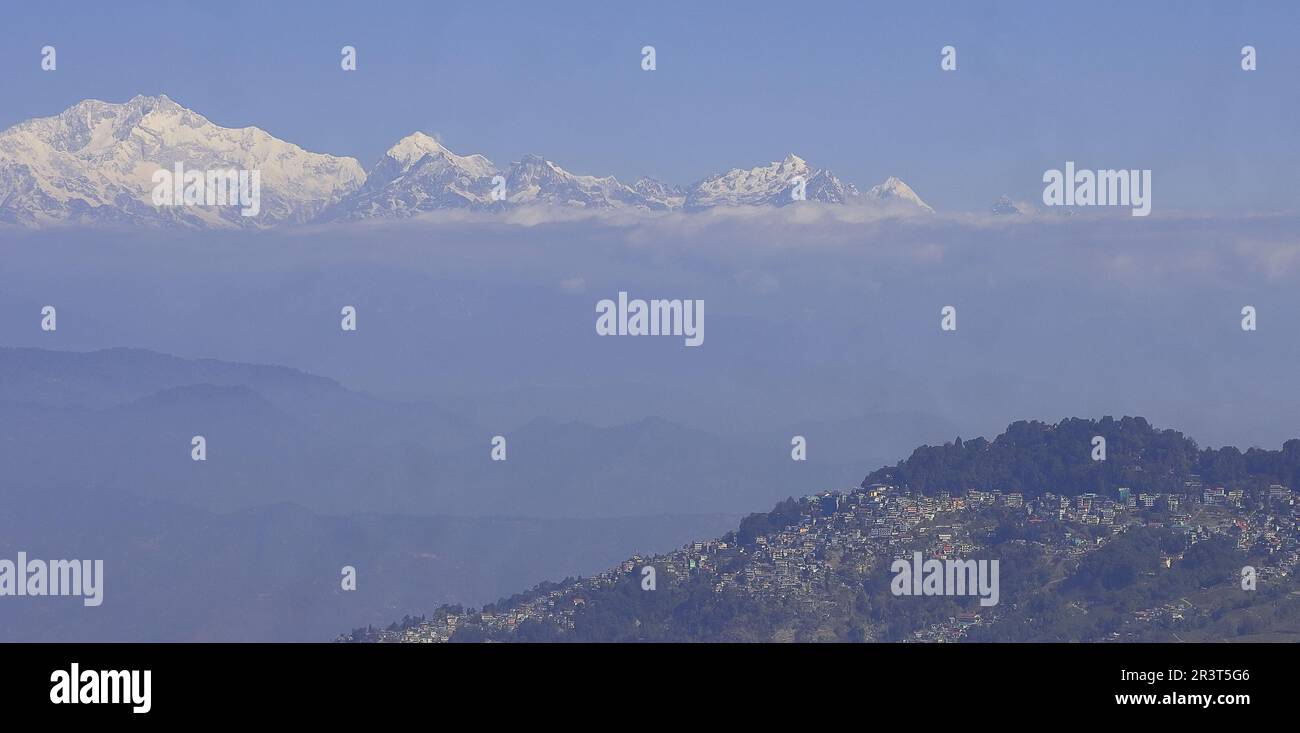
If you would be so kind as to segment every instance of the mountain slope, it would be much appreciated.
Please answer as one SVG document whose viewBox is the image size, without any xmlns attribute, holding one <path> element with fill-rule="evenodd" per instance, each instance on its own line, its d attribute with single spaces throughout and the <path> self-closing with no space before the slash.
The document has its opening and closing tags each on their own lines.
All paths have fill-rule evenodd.
<svg viewBox="0 0 1300 733">
<path fill-rule="evenodd" d="M 894 470 L 891 483 L 874 483 L 875 472 L 858 489 L 786 499 L 770 512 L 748 515 L 736 530 L 714 539 L 698 539 L 669 554 L 632 557 L 596 576 L 544 583 L 480 609 L 445 606 L 385 630 L 357 628 L 343 641 L 578 641 L 583 642 L 796 641 L 1169 641 L 1189 632 L 1214 640 L 1267 635 L 1295 640 L 1300 619 L 1296 570 L 1300 565 L 1300 501 L 1277 480 L 1300 481 L 1300 440 L 1288 441 L 1280 451 L 1198 448 L 1175 430 L 1155 430 L 1142 417 L 1120 419 L 1064 420 L 1055 425 L 1020 421 L 994 440 L 954 441 L 939 456 L 922 446 L 910 460 L 930 466 L 930 474 Z M 1151 475 L 1141 494 L 1053 468 L 1074 465 L 1094 434 L 1109 435 L 1130 470 Z M 919 592 L 920 569 L 896 570 L 896 559 L 938 561 L 996 563 L 1000 571 L 943 592 Z M 1258 591 L 1242 594 L 1241 569 L 1249 563 L 1260 577 Z M 980 480 L 1002 481 L 1004 476 L 1033 477 L 1033 482 L 989 491 Z M 900 592 L 898 578 L 917 578 L 917 591 Z M 1008 468 L 991 472 L 982 455 L 1002 460 Z M 1227 484 L 1202 492 L 1201 475 Z"/>
</svg>

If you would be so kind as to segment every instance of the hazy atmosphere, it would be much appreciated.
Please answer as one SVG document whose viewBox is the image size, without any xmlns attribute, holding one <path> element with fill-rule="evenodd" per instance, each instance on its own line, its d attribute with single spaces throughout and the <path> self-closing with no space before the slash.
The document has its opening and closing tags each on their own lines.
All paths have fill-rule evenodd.
<svg viewBox="0 0 1300 733">
<path fill-rule="evenodd" d="M 807 15 L 780 3 L 632 8 L 396 4 L 376 15 L 362 5 L 234 4 L 236 12 L 131 3 L 141 22 L 106 35 L 103 10 L 58 3 L 7 10 L 0 46 L 0 555 L 103 559 L 102 606 L 59 597 L 0 599 L 0 641 L 329 641 L 361 626 L 447 641 L 460 622 L 478 635 L 574 633 L 582 640 L 682 639 L 598 596 L 657 561 L 662 583 L 731 602 L 734 590 L 822 612 L 767 629 L 754 621 L 690 640 L 998 640 L 1015 617 L 969 607 L 895 612 L 882 566 L 924 540 L 934 558 L 985 548 L 1008 566 L 1003 594 L 1090 591 L 1086 550 L 1109 543 L 1171 570 L 1170 598 L 1232 582 L 1239 565 L 1294 569 L 1300 414 L 1300 220 L 1293 175 L 1299 163 L 1294 5 L 1151 3 L 1070 10 L 1000 2 L 903 11 L 841 3 Z M 1096 628 L 1042 631 L 1051 640 L 1148 640 L 1130 628 L 1158 599 L 1109 604 Z M 1044 441 L 1021 453 L 984 445 L 1022 420 L 1082 443 Z M 1086 466 L 1091 436 L 1069 418 L 1111 420 L 1112 472 Z M 816 597 L 827 561 L 854 569 L 853 603 Z M 1287 632 L 1281 622 L 1233 625 L 1228 635 Z M 649 301 L 646 333 L 629 324 L 629 301 Z M 984 493 L 1001 514 L 963 525 Z M 1016 556 L 1028 536 L 1048 559 Z M 1202 558 L 1212 540 L 1241 553 Z M 653 612 L 681 620 L 692 601 Z M 770 561 L 772 577 L 737 566 Z M 1020 449 L 1036 428 L 1009 432 Z"/>
</svg>

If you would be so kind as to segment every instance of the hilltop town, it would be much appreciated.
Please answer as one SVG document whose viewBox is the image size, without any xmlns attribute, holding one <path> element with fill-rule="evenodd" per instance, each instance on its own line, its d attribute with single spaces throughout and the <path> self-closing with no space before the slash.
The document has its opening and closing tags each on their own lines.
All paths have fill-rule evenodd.
<svg viewBox="0 0 1300 733">
<path fill-rule="evenodd" d="M 1071 496 L 1045 491 L 1035 496 L 989 489 L 925 495 L 906 487 L 880 483 L 786 500 L 769 513 L 752 515 L 723 538 L 697 541 L 668 554 L 633 557 L 599 575 L 541 584 L 528 591 L 477 610 L 447 605 L 424 617 L 408 618 L 385 629 L 356 629 L 339 641 L 418 642 L 479 641 L 889 641 L 915 642 L 1068 640 L 1121 641 L 1220 638 L 1270 634 L 1300 640 L 1300 591 L 1294 578 L 1300 558 L 1300 505 L 1291 489 L 1279 484 L 1250 488 L 1206 485 L 1193 473 L 1176 492 L 1146 492 L 1118 486 L 1111 496 L 1088 492 Z M 971 598 L 893 597 L 889 592 L 889 563 L 917 551 L 929 558 L 993 558 L 1001 560 L 1001 603 L 985 609 Z"/>
</svg>

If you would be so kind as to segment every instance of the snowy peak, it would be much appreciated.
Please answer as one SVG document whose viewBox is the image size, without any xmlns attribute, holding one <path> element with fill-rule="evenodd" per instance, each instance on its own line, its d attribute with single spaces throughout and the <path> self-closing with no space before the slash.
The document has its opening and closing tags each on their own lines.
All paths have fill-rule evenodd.
<svg viewBox="0 0 1300 733">
<path fill-rule="evenodd" d="M 481 155 L 460 156 L 447 149 L 436 139 L 422 132 L 415 132 L 402 139 L 386 152 L 386 157 L 393 160 L 404 173 L 419 164 L 423 165 L 425 158 L 430 158 L 439 166 L 453 167 L 473 177 L 492 176 L 497 172 L 491 161 Z"/>
<path fill-rule="evenodd" d="M 733 169 L 725 173 L 709 177 L 695 184 L 686 195 L 684 207 L 690 211 L 723 206 L 746 206 L 783 205 L 792 201 L 790 194 L 800 177 L 806 182 L 812 173 L 806 161 L 796 155 L 790 154 L 780 161 L 773 162 L 766 166 L 744 169 Z"/>
<path fill-rule="evenodd" d="M 647 207 L 653 210 L 671 210 L 680 209 L 684 204 L 686 192 L 683 188 L 649 177 L 641 177 L 632 185 L 632 189 L 646 200 Z"/>
<path fill-rule="evenodd" d="M 800 181 L 804 186 L 804 200 L 824 203 L 847 204 L 878 204 L 899 211 L 919 210 L 929 212 L 933 210 L 905 183 L 894 176 L 863 194 L 852 184 L 842 180 L 829 170 L 814 168 L 799 156 L 793 154 L 766 166 L 747 169 L 736 169 L 703 180 L 692 187 L 686 195 L 684 206 L 688 211 L 724 206 L 781 206 L 795 202 L 792 194 Z"/>
<path fill-rule="evenodd" d="M 862 195 L 854 185 L 843 181 L 829 171 L 821 170 L 813 174 L 808 180 L 806 186 L 806 200 L 828 203 L 854 203 L 861 200 Z"/>
<path fill-rule="evenodd" d="M 186 111 L 163 94 L 157 97 L 136 96 L 124 104 L 113 104 L 97 100 L 84 100 L 54 117 L 32 120 L 12 129 L 16 132 L 25 132 L 44 140 L 56 151 L 66 153 L 97 152 L 129 139 L 135 130 L 142 128 L 151 130 L 164 129 L 181 124 L 195 126 L 206 124 L 207 120 L 196 114 L 190 119 L 180 120 Z"/>
<path fill-rule="evenodd" d="M 918 208 L 924 211 L 933 212 L 932 208 L 921 199 L 912 188 L 898 178 L 891 176 L 883 182 L 869 189 L 865 195 L 867 199 L 889 205 L 900 205 Z"/>
<path fill-rule="evenodd" d="M 545 204 L 598 209 L 613 208 L 648 208 L 643 196 L 612 176 L 598 177 L 570 173 L 553 162 L 536 155 L 527 155 L 511 166 L 506 178 L 506 201 L 513 204 Z"/>
<path fill-rule="evenodd" d="M 287 222 L 306 222 L 364 180 L 364 172 L 355 159 L 310 153 L 254 127 L 223 128 L 165 96 L 137 96 L 121 104 L 86 99 L 55 116 L 30 120 L 0 132 L 0 221 L 29 226 L 69 223 L 175 224 L 199 227 L 264 227 Z M 154 174 L 160 170 L 171 171 L 178 165 L 190 170 L 259 170 L 261 203 L 257 216 L 243 216 L 236 207 L 154 205 Z"/>
<path fill-rule="evenodd" d="M 482 155 L 460 156 L 449 150 L 433 137 L 421 132 L 416 132 L 403 138 L 390 148 L 369 171 L 362 186 L 326 211 L 321 218 L 328 220 L 353 220 L 375 218 L 407 218 L 426 212 L 449 209 L 486 206 L 490 200 L 493 177 L 499 174 L 494 164 Z"/>
<path fill-rule="evenodd" d="M 448 152 L 435 138 L 424 133 L 417 131 L 401 139 L 386 152 L 387 157 L 391 158 L 395 161 L 404 169 L 426 155 L 435 155 L 444 154 Z"/>
<path fill-rule="evenodd" d="M 651 210 L 670 208 L 623 184 L 612 176 L 598 177 L 571 173 L 554 162 L 536 154 L 525 155 L 505 170 L 500 170 L 486 157 L 479 155 L 462 156 L 452 152 L 435 139 L 422 133 L 413 133 L 395 144 L 370 171 L 363 187 L 327 212 L 326 219 L 351 220 L 378 218 L 407 218 L 433 211 L 453 209 L 491 210 L 520 205 L 562 206 L 595 209 L 631 208 Z"/>
</svg>

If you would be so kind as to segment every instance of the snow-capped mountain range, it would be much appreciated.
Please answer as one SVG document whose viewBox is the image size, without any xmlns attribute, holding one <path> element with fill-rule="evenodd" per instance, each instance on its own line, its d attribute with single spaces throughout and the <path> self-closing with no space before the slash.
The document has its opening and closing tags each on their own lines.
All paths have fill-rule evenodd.
<svg viewBox="0 0 1300 733">
<path fill-rule="evenodd" d="M 458 155 L 427 134 L 416 132 L 401 139 L 366 171 L 356 159 L 309 152 L 255 127 L 223 128 L 164 96 L 138 96 L 121 105 L 88 99 L 55 116 L 30 120 L 0 132 L 0 222 L 25 227 L 110 224 L 144 225 L 171 224 L 201 228 L 267 227 L 314 222 L 406 218 L 444 209 L 498 210 L 529 205 L 649 211 L 698 211 L 719 207 L 788 205 L 793 202 L 792 192 L 802 184 L 806 201 L 882 207 L 901 214 L 932 211 L 908 185 L 893 176 L 864 193 L 827 170 L 816 168 L 794 155 L 762 167 L 736 169 L 681 187 L 645 177 L 628 186 L 612 176 L 577 175 L 542 157 L 530 154 L 504 168 L 481 155 Z M 156 172 L 180 166 L 189 171 L 259 170 L 261 205 L 256 216 L 243 216 L 235 206 L 155 204 Z"/>
</svg>

